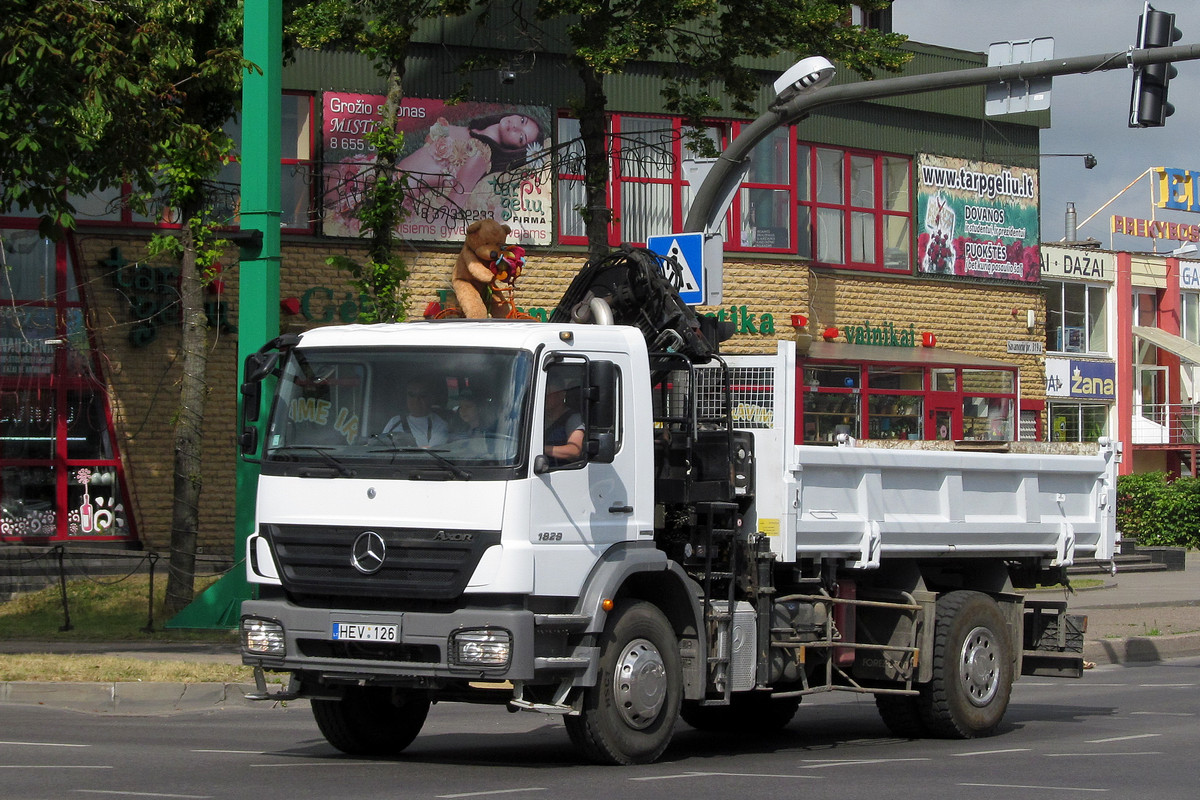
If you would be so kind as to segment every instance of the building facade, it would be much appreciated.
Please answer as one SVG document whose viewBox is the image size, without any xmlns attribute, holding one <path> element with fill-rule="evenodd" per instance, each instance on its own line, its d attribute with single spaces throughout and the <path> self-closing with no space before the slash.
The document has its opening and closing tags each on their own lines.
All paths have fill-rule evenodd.
<svg viewBox="0 0 1200 800">
<path fill-rule="evenodd" d="M 729 352 L 771 352 L 780 337 L 802 341 L 804 380 L 801 438 L 818 443 L 841 431 L 866 439 L 1009 441 L 1082 435 L 1094 412 L 1087 397 L 1047 398 L 1046 324 L 1075 329 L 1075 289 L 1047 305 L 1040 266 L 1036 168 L 1041 114 L 984 120 L 982 87 L 826 109 L 764 141 L 727 217 L 723 303 L 698 310 L 730 322 L 735 334 L 722 348 Z M 0 540 L 33 544 L 75 541 L 165 549 L 170 539 L 174 419 L 179 401 L 178 265 L 146 253 L 149 234 L 173 226 L 168 208 L 151 220 L 137 215 L 113 191 L 80 200 L 79 230 L 57 244 L 39 239 L 33 219 L 0 218 L 6 263 L 0 297 Z M 446 60 L 477 45 L 468 23 L 451 21 L 427 34 L 411 60 L 401 118 L 414 174 L 455 176 L 419 193 L 404 224 L 412 317 L 444 294 L 466 223 L 484 215 L 508 222 L 528 255 L 516 298 L 523 310 L 543 320 L 587 257 L 578 207 L 582 194 L 577 122 L 569 112 L 575 87 L 564 54 L 549 52 L 505 76 L 479 76 L 467 103 L 447 104 L 458 83 Z M 347 54 L 303 53 L 284 73 L 281 175 L 283 237 L 280 282 L 282 325 L 290 330 L 354 321 L 363 302 L 330 256 L 362 257 L 355 213 L 361 170 L 371 157 L 362 132 L 377 123 L 381 81 L 369 63 Z M 654 65 L 642 65 L 610 80 L 611 243 L 635 242 L 679 230 L 691 195 L 683 121 L 662 113 L 661 82 Z M 232 248 L 209 292 L 208 401 L 204 424 L 200 552 L 233 553 L 238 260 Z M 466 169 L 490 128 L 518 125 L 524 138 L 515 162 L 491 146 L 490 171 L 477 178 Z M 913 45 L 912 73 L 981 66 L 982 55 Z M 749 121 L 731 116 L 712 119 L 703 133 L 722 147 Z M 789 64 L 764 66 L 764 86 Z M 239 168 L 233 163 L 220 179 L 236 186 Z M 229 195 L 229 220 L 236 226 L 236 195 Z"/>
</svg>

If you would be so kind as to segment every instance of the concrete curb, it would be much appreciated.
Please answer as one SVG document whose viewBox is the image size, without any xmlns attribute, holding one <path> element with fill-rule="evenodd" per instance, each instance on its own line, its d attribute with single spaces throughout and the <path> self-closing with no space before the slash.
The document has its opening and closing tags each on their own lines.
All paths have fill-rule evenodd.
<svg viewBox="0 0 1200 800">
<path fill-rule="evenodd" d="M 1155 662 L 1173 658 L 1180 658 L 1200 655 L 1200 632 L 1149 637 L 1137 637 L 1097 640 L 1084 640 L 1084 660 L 1098 664 L 1117 664 Z"/>
<path fill-rule="evenodd" d="M 246 693 L 254 690 L 253 684 L 217 683 L 101 682 L 62 682 L 9 681 L 0 683 L 0 704 L 39 705 L 63 709 L 120 715 L 156 715 L 190 711 L 216 710 L 234 706 L 250 706 L 256 702 L 244 699 Z"/>
</svg>

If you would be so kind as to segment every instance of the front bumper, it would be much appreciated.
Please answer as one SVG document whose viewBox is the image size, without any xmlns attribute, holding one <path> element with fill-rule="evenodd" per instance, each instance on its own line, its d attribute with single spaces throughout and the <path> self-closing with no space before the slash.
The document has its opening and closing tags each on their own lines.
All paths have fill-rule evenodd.
<svg viewBox="0 0 1200 800">
<path fill-rule="evenodd" d="M 461 609 L 445 613 L 372 611 L 300 607 L 285 600 L 249 600 L 242 603 L 242 617 L 274 622 L 283 628 L 283 654 L 254 653 L 242 645 L 242 663 L 268 670 L 301 672 L 327 683 L 368 681 L 377 684 L 431 686 L 450 681 L 496 681 L 535 682 L 568 672 L 577 684 L 594 679 L 595 647 L 579 644 L 580 636 L 572 637 L 576 644 L 570 644 L 573 625 L 522 609 Z M 455 633 L 490 630 L 508 632 L 511 644 L 510 656 L 504 665 L 476 665 L 456 663 L 450 648 Z M 371 626 L 396 626 L 395 641 L 345 641 L 332 638 L 334 622 Z"/>
</svg>

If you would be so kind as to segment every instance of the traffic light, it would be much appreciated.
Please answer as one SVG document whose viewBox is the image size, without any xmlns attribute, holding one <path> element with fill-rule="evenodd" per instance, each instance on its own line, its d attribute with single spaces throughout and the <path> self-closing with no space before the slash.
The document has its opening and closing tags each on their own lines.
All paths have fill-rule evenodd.
<svg viewBox="0 0 1200 800">
<path fill-rule="evenodd" d="M 1167 100 L 1167 92 L 1170 79 L 1178 72 L 1171 63 L 1158 63 L 1140 67 L 1135 71 L 1131 95 L 1129 127 L 1158 127 L 1164 125 L 1166 117 L 1173 113 L 1174 108 Z M 1156 10 L 1146 1 L 1139 23 L 1137 49 L 1169 47 L 1183 35 L 1174 25 L 1175 14 Z"/>
</svg>

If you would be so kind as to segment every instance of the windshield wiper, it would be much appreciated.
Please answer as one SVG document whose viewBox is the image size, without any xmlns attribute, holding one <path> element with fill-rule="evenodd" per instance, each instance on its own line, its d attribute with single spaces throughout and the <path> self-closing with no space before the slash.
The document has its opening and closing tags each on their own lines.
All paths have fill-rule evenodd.
<svg viewBox="0 0 1200 800">
<path fill-rule="evenodd" d="M 428 454 L 443 466 L 447 468 L 455 478 L 462 480 L 471 480 L 472 473 L 441 454 L 445 451 L 409 446 L 395 447 L 377 448 L 376 452 L 409 453 Z"/>
<path fill-rule="evenodd" d="M 296 444 L 290 444 L 274 448 L 270 453 L 275 454 L 282 452 L 289 452 L 297 450 L 303 450 L 315 452 L 339 473 L 342 477 L 354 477 L 356 472 L 350 469 L 328 452 L 332 448 L 322 445 Z"/>
</svg>

